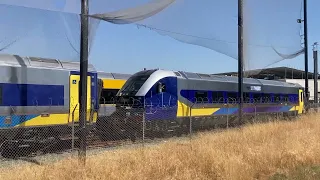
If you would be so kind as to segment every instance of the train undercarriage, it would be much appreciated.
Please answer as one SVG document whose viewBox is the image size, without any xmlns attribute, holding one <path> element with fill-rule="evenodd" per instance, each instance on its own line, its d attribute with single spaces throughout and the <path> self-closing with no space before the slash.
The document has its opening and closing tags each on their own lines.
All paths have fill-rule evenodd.
<svg viewBox="0 0 320 180">
<path fill-rule="evenodd" d="M 73 148 L 72 147 L 72 143 L 76 148 L 79 144 L 77 140 L 79 136 L 79 127 L 77 123 L 73 128 L 71 125 L 64 125 L 54 126 L 22 128 L 2 129 L 0 131 L 0 148 L 1 156 L 7 158 L 11 158 L 23 156 L 27 156 L 31 154 L 46 153 L 57 152 Z M 91 124 L 86 125 L 88 134 L 95 127 Z M 74 143 L 71 141 L 74 140 Z"/>
<path fill-rule="evenodd" d="M 109 116 L 99 117 L 97 121 L 97 133 L 101 140 L 107 141 L 110 140 L 116 140 L 128 138 L 135 142 L 136 139 L 149 138 L 156 138 L 172 136 L 178 136 L 195 132 L 206 131 L 214 129 L 237 127 L 239 124 L 238 114 L 230 115 L 209 116 L 189 117 L 182 117 L 171 120 L 166 119 L 164 120 L 145 120 L 143 110 L 137 110 L 133 113 L 129 111 L 124 111 L 120 110 L 115 112 Z M 297 111 L 293 111 L 291 112 L 263 113 L 255 113 L 243 114 L 243 120 L 242 124 L 272 121 L 276 119 L 292 119 L 297 117 Z"/>
</svg>

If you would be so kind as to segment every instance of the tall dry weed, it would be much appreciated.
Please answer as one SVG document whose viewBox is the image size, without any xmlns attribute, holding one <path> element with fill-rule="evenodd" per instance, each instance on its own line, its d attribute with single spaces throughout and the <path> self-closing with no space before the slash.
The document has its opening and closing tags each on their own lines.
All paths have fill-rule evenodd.
<svg viewBox="0 0 320 180">
<path fill-rule="evenodd" d="M 249 125 L 240 129 L 231 129 L 217 133 L 208 132 L 197 135 L 190 141 L 183 142 L 171 141 L 155 146 L 136 149 L 124 150 L 116 150 L 90 157 L 88 157 L 86 168 L 82 168 L 78 165 L 77 160 L 69 159 L 48 165 L 38 166 L 39 165 L 18 166 L 13 169 L 2 169 L 0 172 L 0 179 L 46 180 L 61 179 L 68 180 L 79 179 L 123 179 L 127 180 L 132 179 L 184 179 L 267 179 L 274 174 L 278 173 L 287 174 L 291 172 L 298 167 L 307 167 L 320 164 L 320 121 L 319 114 L 312 114 L 301 117 L 301 119 L 294 121 L 278 121 L 262 124 Z"/>
</svg>

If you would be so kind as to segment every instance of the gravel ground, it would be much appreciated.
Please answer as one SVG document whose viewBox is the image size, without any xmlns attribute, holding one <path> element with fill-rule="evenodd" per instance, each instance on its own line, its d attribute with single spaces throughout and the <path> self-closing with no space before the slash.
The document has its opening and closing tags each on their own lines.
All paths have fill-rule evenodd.
<svg viewBox="0 0 320 180">
<path fill-rule="evenodd" d="M 3 168 L 11 168 L 15 166 L 32 164 L 37 165 L 43 165 L 56 162 L 63 159 L 71 157 L 77 157 L 78 155 L 78 151 L 76 150 L 69 150 L 65 152 L 45 154 L 36 156 L 28 157 L 24 157 L 13 159 L 9 159 L 1 158 L 0 161 L 0 167 Z M 165 142 L 169 139 L 159 139 L 157 140 L 145 140 L 145 144 L 141 143 L 127 144 L 111 147 L 100 147 L 94 148 L 96 147 L 88 148 L 87 151 L 87 156 L 90 156 L 97 155 L 104 152 L 119 149 L 125 149 L 136 148 L 146 146 L 153 146 L 163 142 Z M 190 139 L 187 137 L 180 137 L 178 138 L 170 138 L 171 141 L 172 140 L 184 141 Z"/>
</svg>

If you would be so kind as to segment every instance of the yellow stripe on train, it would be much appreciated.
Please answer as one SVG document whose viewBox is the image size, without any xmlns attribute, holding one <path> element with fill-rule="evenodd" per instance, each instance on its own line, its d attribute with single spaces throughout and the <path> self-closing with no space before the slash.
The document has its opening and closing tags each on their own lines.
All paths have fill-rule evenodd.
<svg viewBox="0 0 320 180">
<path fill-rule="evenodd" d="M 72 114 L 48 114 L 48 116 L 42 116 L 40 115 L 27 121 L 17 125 L 14 127 L 27 127 L 36 126 L 55 125 L 65 125 L 72 124 Z M 93 119 L 92 120 L 92 122 L 96 122 L 97 118 L 97 114 L 98 113 L 94 112 L 92 118 L 89 112 L 87 114 L 87 120 Z M 79 114 L 77 110 L 76 113 L 74 113 L 74 122 L 79 122 Z"/>
<path fill-rule="evenodd" d="M 177 117 L 181 117 L 192 116 L 207 116 L 211 115 L 220 109 L 221 108 L 192 108 L 192 111 L 190 115 L 190 111 L 191 107 L 188 106 L 180 101 L 178 101 Z"/>
<path fill-rule="evenodd" d="M 222 108 L 204 108 L 206 107 L 200 108 L 192 108 L 192 112 L 190 112 L 191 107 L 179 101 L 178 102 L 177 117 L 181 117 L 198 116 L 208 116 L 212 115 L 221 109 Z M 295 106 L 291 107 L 289 111 L 298 111 L 298 114 L 301 114 L 302 112 L 303 106 L 299 105 L 297 106 Z"/>
<path fill-rule="evenodd" d="M 301 106 L 294 106 L 288 111 L 299 111 L 300 107 Z"/>
</svg>

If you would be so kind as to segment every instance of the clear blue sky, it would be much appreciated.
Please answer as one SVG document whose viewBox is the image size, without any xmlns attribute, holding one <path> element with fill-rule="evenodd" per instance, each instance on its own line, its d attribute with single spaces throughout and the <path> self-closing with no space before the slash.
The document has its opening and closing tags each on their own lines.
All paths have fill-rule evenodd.
<svg viewBox="0 0 320 180">
<path fill-rule="evenodd" d="M 237 61 L 227 56 L 206 48 L 198 46 L 182 43 L 166 36 L 162 36 L 155 32 L 142 28 L 138 28 L 134 25 L 116 25 L 104 22 L 100 22 L 99 27 L 96 32 L 95 37 L 90 55 L 89 62 L 95 66 L 98 70 L 109 72 L 133 73 L 144 68 L 158 68 L 189 71 L 207 73 L 214 73 L 237 70 Z M 65 35 L 55 28 L 55 24 L 62 23 L 56 19 L 51 24 L 47 24 L 46 27 L 31 27 L 36 22 L 30 18 L 40 15 L 36 13 L 30 15 L 31 10 L 23 12 L 20 10 L 17 14 L 11 15 L 15 20 L 1 20 L 6 25 L 8 25 L 7 29 L 0 31 L 0 48 L 2 48 L 1 39 L 1 32 L 6 35 L 9 32 L 16 35 L 22 35 L 27 36 L 3 51 L 2 53 L 11 53 L 23 55 L 51 57 L 56 58 L 56 53 L 59 48 L 64 52 L 63 58 L 76 55 L 70 47 L 66 48 L 67 42 L 63 42 L 64 46 L 57 40 Z M 309 48 L 309 70 L 313 71 L 312 44 L 316 41 L 320 41 L 320 23 L 317 18 L 319 17 L 320 1 L 316 0 L 308 0 Z M 279 63 L 272 66 L 287 66 L 300 69 L 304 69 L 304 55 L 298 57 L 290 60 L 285 60 Z M 73 34 L 71 41 L 75 46 L 79 45 L 79 39 L 77 39 L 77 34 Z M 37 19 L 38 23 L 47 23 L 46 18 L 51 15 L 47 15 Z M 37 33 L 32 33 L 24 34 L 24 29 L 35 28 Z M 71 25 L 69 30 L 73 32 L 77 24 L 70 20 L 66 22 L 71 22 L 75 23 Z M 19 27 L 25 28 L 8 29 L 14 27 L 14 22 L 19 22 Z M 48 34 L 52 36 L 50 41 L 42 38 Z M 1 12 L 9 11 L 7 7 L 3 9 L 0 8 Z M 0 4 L 5 2 L 7 0 L 0 0 Z M 52 46 L 54 46 L 53 50 L 49 51 Z M 36 28 L 46 28 L 41 30 Z M 21 16 L 17 17 L 18 13 Z"/>
</svg>

